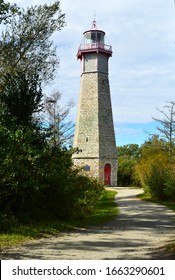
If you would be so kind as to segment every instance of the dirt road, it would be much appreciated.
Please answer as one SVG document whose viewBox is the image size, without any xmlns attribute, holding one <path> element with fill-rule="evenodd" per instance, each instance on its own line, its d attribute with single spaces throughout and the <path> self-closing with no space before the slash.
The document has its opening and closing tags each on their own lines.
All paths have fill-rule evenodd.
<svg viewBox="0 0 175 280">
<path fill-rule="evenodd" d="M 80 229 L 69 233 L 65 233 L 58 236 L 44 239 L 38 241 L 30 242 L 22 246 L 7 250 L 0 254 L 1 260 L 6 259 L 38 259 L 42 260 L 75 259 L 97 259 L 101 260 L 110 259 L 141 259 L 175 259 L 175 256 L 166 253 L 163 247 L 170 241 L 175 239 L 175 213 L 163 206 L 139 200 L 135 197 L 140 191 L 139 189 L 117 188 L 118 194 L 116 198 L 116 201 L 120 209 L 120 213 L 113 221 L 109 222 L 102 226 L 95 227 L 88 229 Z"/>
</svg>

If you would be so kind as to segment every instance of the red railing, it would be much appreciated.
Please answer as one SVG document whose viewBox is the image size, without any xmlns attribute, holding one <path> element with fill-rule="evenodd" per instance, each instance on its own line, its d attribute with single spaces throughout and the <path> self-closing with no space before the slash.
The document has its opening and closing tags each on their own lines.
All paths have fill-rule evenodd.
<svg viewBox="0 0 175 280">
<path fill-rule="evenodd" d="M 92 43 L 90 44 L 81 44 L 79 48 L 79 51 L 88 50 L 102 49 L 103 50 L 112 52 L 112 46 L 107 45 L 100 43 Z"/>
</svg>

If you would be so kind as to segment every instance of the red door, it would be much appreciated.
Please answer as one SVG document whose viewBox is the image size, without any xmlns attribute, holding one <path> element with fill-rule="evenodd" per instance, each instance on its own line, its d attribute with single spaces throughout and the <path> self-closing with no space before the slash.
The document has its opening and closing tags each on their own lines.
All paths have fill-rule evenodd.
<svg viewBox="0 0 175 280">
<path fill-rule="evenodd" d="M 104 184 L 107 185 L 111 185 L 111 165 L 109 164 L 105 164 L 104 171 Z"/>
</svg>

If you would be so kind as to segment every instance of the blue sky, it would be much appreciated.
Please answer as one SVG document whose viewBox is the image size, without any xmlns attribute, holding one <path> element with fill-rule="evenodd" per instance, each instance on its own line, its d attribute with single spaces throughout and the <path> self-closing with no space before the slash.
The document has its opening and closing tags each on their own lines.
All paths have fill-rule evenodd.
<svg viewBox="0 0 175 280">
<path fill-rule="evenodd" d="M 58 55 L 60 58 L 60 66 L 57 77 L 53 84 L 46 89 L 47 93 L 50 91 L 59 90 L 62 94 L 62 103 L 64 104 L 71 99 L 74 101 L 75 105 L 70 114 L 70 118 L 75 122 L 79 92 L 80 72 L 80 64 L 76 57 L 77 50 L 83 38 L 83 32 L 91 27 L 95 12 L 98 29 L 106 31 L 106 44 L 112 45 L 113 51 L 113 55 L 109 63 L 109 75 L 112 103 L 117 145 L 121 145 L 133 143 L 141 144 L 148 139 L 149 133 L 156 133 L 156 123 L 152 121 L 152 117 L 162 117 L 156 108 L 162 109 L 167 101 L 175 101 L 175 9 L 174 0 L 100 0 L 60 0 L 62 12 L 66 13 L 66 18 L 67 26 L 53 36 L 54 43 L 58 49 Z M 36 4 L 50 3 L 54 1 L 40 0 L 35 1 L 33 0 L 9 0 L 9 2 L 14 2 L 24 7 Z"/>
</svg>

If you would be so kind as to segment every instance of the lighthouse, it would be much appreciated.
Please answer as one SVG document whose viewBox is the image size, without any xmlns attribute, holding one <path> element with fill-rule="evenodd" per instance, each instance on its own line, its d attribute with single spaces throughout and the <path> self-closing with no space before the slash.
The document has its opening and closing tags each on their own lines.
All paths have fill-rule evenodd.
<svg viewBox="0 0 175 280">
<path fill-rule="evenodd" d="M 97 29 L 96 21 L 94 20 L 91 29 L 84 32 L 83 35 L 84 42 L 80 46 L 77 53 L 77 59 L 80 60 L 81 67 L 80 86 L 80 91 L 77 115 L 73 148 L 78 148 L 80 152 L 73 154 L 73 160 L 75 165 L 83 168 L 86 173 L 93 177 L 97 178 L 102 183 L 106 185 L 117 186 L 117 154 L 113 121 L 108 70 L 108 61 L 112 54 L 112 47 L 105 44 L 105 32 Z"/>
</svg>

